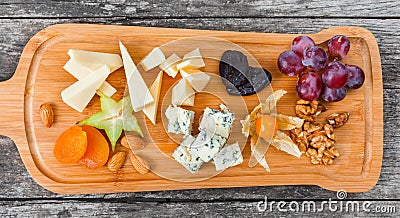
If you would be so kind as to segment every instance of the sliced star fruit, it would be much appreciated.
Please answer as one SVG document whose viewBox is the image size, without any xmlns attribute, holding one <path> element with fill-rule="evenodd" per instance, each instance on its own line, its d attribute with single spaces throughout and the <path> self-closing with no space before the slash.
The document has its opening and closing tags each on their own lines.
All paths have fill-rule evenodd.
<svg viewBox="0 0 400 218">
<path fill-rule="evenodd" d="M 77 123 L 78 126 L 87 125 L 92 126 L 98 129 L 103 129 L 106 133 L 112 146 L 112 149 L 114 152 L 116 143 L 122 133 L 122 130 L 128 131 L 132 131 L 137 133 L 143 137 L 142 131 L 133 113 L 133 109 L 130 102 L 130 98 L 131 97 L 127 96 L 117 102 L 113 99 L 105 95 L 101 91 L 97 91 L 97 93 L 100 97 L 101 107 L 101 111 L 96 113 L 92 115 L 88 118 Z"/>
</svg>

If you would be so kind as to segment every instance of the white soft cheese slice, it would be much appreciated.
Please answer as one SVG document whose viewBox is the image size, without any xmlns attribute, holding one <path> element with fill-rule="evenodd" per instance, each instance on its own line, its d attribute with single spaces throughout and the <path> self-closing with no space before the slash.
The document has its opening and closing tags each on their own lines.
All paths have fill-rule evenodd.
<svg viewBox="0 0 400 218">
<path fill-rule="evenodd" d="M 78 63 L 82 66 L 92 71 L 96 70 L 100 67 L 104 65 L 110 66 L 109 67 L 111 72 L 113 72 L 123 66 L 123 63 L 121 57 L 117 54 L 108 53 L 96 52 L 80 50 L 73 49 L 69 49 L 68 53 L 69 57 Z"/>
<path fill-rule="evenodd" d="M 198 47 L 192 51 L 184 55 L 183 60 L 182 62 L 177 65 L 178 70 L 179 69 L 188 68 L 200 68 L 205 66 L 205 64 L 202 56 Z"/>
<path fill-rule="evenodd" d="M 177 67 L 177 64 L 182 60 L 178 55 L 174 54 L 173 54 L 167 58 L 164 62 L 159 65 L 160 69 L 161 69 L 165 72 L 170 76 L 173 78 L 175 78 L 179 71 Z"/>
<path fill-rule="evenodd" d="M 62 99 L 66 104 L 70 106 L 77 111 L 82 112 L 95 94 L 97 89 L 102 85 L 110 73 L 111 73 L 109 68 L 107 65 L 103 65 L 103 66 L 89 75 L 83 79 L 76 82 L 61 92 Z"/>
<path fill-rule="evenodd" d="M 185 79 L 183 78 L 173 87 L 172 92 L 172 104 L 175 106 L 185 105 L 188 106 L 194 106 L 195 93 L 189 82 Z"/>
<path fill-rule="evenodd" d="M 156 47 L 141 61 L 141 65 L 142 65 L 145 71 L 151 70 L 152 69 L 158 66 L 165 61 L 165 57 L 163 53 L 159 48 L 160 47 Z"/>
<path fill-rule="evenodd" d="M 80 80 L 84 79 L 86 77 L 91 73 L 94 72 L 84 67 L 71 58 L 63 67 L 64 69 L 77 79 Z M 104 82 L 99 89 L 102 92 L 107 96 L 110 97 L 114 94 L 115 94 L 117 90 L 107 82 Z"/>
<path fill-rule="evenodd" d="M 135 112 L 142 110 L 147 104 L 154 102 L 154 99 L 150 93 L 148 96 L 149 90 L 146 84 L 137 68 L 125 46 L 120 41 L 119 43 L 124 67 L 127 80 L 127 83 L 130 95 L 132 106 Z"/>
<path fill-rule="evenodd" d="M 181 69 L 180 72 L 181 76 L 186 79 L 197 92 L 201 92 L 207 85 L 209 82 L 211 77 L 208 74 L 196 69 Z"/>
<path fill-rule="evenodd" d="M 161 88 L 163 75 L 163 71 L 160 71 L 157 77 L 153 83 L 150 88 L 150 93 L 154 98 L 154 102 L 153 102 L 149 104 L 144 107 L 143 111 L 145 114 L 155 126 L 156 122 L 156 119 L 158 104 L 159 101 Z"/>
</svg>

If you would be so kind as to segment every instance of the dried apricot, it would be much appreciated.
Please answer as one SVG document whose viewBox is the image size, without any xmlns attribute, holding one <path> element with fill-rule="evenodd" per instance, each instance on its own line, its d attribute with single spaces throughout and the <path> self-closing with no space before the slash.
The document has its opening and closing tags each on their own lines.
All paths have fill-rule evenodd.
<svg viewBox="0 0 400 218">
<path fill-rule="evenodd" d="M 276 133 L 278 129 L 278 125 L 276 120 L 275 117 L 274 117 L 270 115 L 261 115 L 256 121 L 256 133 L 261 137 L 267 139 L 271 139 Z"/>
<path fill-rule="evenodd" d="M 87 134 L 83 131 L 81 127 L 73 126 L 63 132 L 56 141 L 55 146 L 53 152 L 57 160 L 61 163 L 69 164 L 78 162 L 82 158 L 86 151 L 87 147 Z"/>
<path fill-rule="evenodd" d="M 95 169 L 99 168 L 103 166 L 107 163 L 109 155 L 109 145 L 105 137 L 95 128 L 91 126 L 83 125 L 85 126 L 82 126 L 83 131 L 85 131 L 87 135 L 87 147 L 86 151 L 84 155 L 80 160 L 80 163 L 84 165 L 86 167 L 90 169 Z"/>
</svg>

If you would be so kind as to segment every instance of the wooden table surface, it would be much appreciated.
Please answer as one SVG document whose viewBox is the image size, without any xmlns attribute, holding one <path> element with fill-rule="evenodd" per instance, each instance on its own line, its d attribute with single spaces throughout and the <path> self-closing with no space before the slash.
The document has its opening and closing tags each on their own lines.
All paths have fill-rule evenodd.
<svg viewBox="0 0 400 218">
<path fill-rule="evenodd" d="M 380 179 L 373 189 L 364 193 L 348 194 L 347 200 L 359 199 L 370 200 L 375 205 L 388 205 L 395 206 L 399 215 L 400 203 L 391 200 L 400 198 L 400 118 L 400 33 L 400 1 L 394 0 L 375 1 L 371 0 L 343 0 L 339 1 L 325 0 L 313 0 L 305 1 L 287 0 L 280 2 L 272 0 L 228 1 L 217 0 L 213 1 L 199 0 L 170 0 L 163 3 L 153 0 L 132 1 L 128 0 L 97 1 L 93 0 L 85 1 L 70 0 L 65 2 L 58 0 L 25 1 L 19 0 L 0 0 L 0 81 L 10 78 L 15 70 L 21 53 L 26 43 L 35 33 L 48 26 L 59 23 L 89 23 L 201 29 L 285 33 L 314 33 L 333 26 L 360 26 L 369 29 L 375 36 L 379 44 L 383 71 L 384 125 L 384 154 Z M 396 214 L 357 212 L 353 213 L 341 212 L 332 213 L 327 209 L 320 213 L 282 212 L 277 210 L 262 212 L 257 211 L 257 204 L 266 197 L 270 200 L 321 200 L 336 199 L 336 193 L 314 186 L 285 186 L 173 191 L 88 195 L 61 195 L 50 192 L 35 183 L 26 170 L 13 143 L 9 138 L 0 136 L 0 216 L 54 217 L 99 216 L 190 216 L 194 215 L 211 216 L 258 216 L 262 215 L 289 216 L 301 215 L 310 216 L 392 216 Z"/>
</svg>

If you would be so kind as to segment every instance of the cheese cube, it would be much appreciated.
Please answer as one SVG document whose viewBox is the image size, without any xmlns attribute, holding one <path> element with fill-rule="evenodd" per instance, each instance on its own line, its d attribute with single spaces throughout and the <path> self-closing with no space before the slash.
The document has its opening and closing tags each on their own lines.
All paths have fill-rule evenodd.
<svg viewBox="0 0 400 218">
<path fill-rule="evenodd" d="M 185 105 L 188 106 L 194 106 L 194 103 L 195 93 L 189 82 L 185 79 L 183 78 L 173 87 L 172 92 L 172 104 L 175 106 Z"/>
<path fill-rule="evenodd" d="M 160 69 L 161 69 L 165 72 L 170 76 L 173 78 L 175 78 L 179 71 L 176 65 L 181 61 L 181 59 L 178 55 L 174 54 L 171 55 L 171 56 L 167 58 L 164 62 L 159 65 Z"/>
<path fill-rule="evenodd" d="M 93 72 L 83 79 L 76 82 L 61 92 L 62 99 L 66 104 L 70 106 L 77 111 L 82 112 L 95 94 L 97 89 L 102 85 L 110 73 L 109 67 L 105 65 L 104 66 Z"/>
<path fill-rule="evenodd" d="M 192 131 L 192 126 L 194 119 L 195 113 L 194 111 L 186 110 L 182 108 L 178 107 L 169 106 L 166 111 L 165 114 L 168 120 L 168 132 L 179 134 L 190 135 Z"/>
<path fill-rule="evenodd" d="M 159 48 L 160 47 L 156 47 L 141 61 L 141 65 L 142 65 L 145 71 L 151 70 L 152 69 L 158 66 L 165 61 L 165 57 L 163 53 Z"/>
<path fill-rule="evenodd" d="M 181 68 L 180 73 L 182 76 L 184 78 L 190 83 L 194 90 L 198 91 L 196 92 L 201 92 L 207 85 L 209 82 L 211 77 L 207 74 L 199 70 L 187 69 L 182 69 Z"/>
<path fill-rule="evenodd" d="M 150 92 L 144 80 L 133 61 L 129 53 L 124 45 L 119 41 L 120 49 L 121 53 L 128 87 L 131 100 L 132 106 L 135 112 L 142 110 L 147 104 L 154 102 L 154 99 L 150 93 Z"/>
<path fill-rule="evenodd" d="M 87 68 L 86 68 L 78 63 L 78 62 L 72 59 L 70 59 L 63 67 L 64 69 L 77 79 L 80 80 L 84 79 L 86 77 L 91 73 L 94 72 Z M 107 82 L 105 82 L 100 86 L 99 90 L 104 94 L 109 97 L 116 93 L 117 90 Z"/>
<path fill-rule="evenodd" d="M 224 170 L 230 167 L 232 167 L 240 164 L 243 163 L 243 158 L 239 144 L 236 141 L 236 143 L 229 145 L 228 145 L 220 150 L 213 159 L 217 171 L 219 171 Z"/>
<path fill-rule="evenodd" d="M 208 107 L 204 109 L 204 112 L 202 118 L 200 122 L 199 129 L 200 131 L 204 130 L 211 134 L 215 134 L 221 136 L 225 138 L 228 138 L 232 127 L 234 118 L 234 114 L 229 112 L 225 105 L 222 105 L 221 108 L 227 112 L 222 112 L 218 110 L 208 108 Z"/>
<path fill-rule="evenodd" d="M 198 171 L 204 162 L 203 162 L 199 156 L 194 153 L 192 153 L 189 147 L 190 144 L 194 141 L 194 137 L 190 135 L 188 135 L 183 141 L 174 151 L 172 155 L 176 161 L 186 168 L 189 172 L 194 173 Z"/>
<path fill-rule="evenodd" d="M 225 144 L 226 143 L 226 139 L 220 136 L 216 135 L 212 135 L 208 133 L 205 131 L 201 131 L 196 138 L 192 143 L 190 146 L 190 150 L 198 156 L 205 162 L 207 162 L 211 160 L 220 150 Z"/>
<path fill-rule="evenodd" d="M 178 70 L 179 69 L 188 68 L 200 68 L 205 66 L 205 64 L 202 56 L 198 47 L 192 51 L 184 55 L 183 60 L 182 62 L 177 65 Z"/>
</svg>

